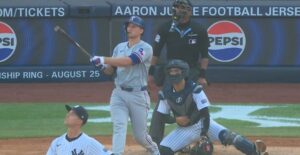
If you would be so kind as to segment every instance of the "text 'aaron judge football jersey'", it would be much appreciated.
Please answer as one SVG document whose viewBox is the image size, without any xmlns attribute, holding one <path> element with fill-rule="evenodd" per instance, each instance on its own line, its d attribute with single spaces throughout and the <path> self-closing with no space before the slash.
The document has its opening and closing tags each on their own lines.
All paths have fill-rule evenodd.
<svg viewBox="0 0 300 155">
<path fill-rule="evenodd" d="M 50 148 L 48 150 L 47 155 L 109 155 L 112 153 L 105 149 L 103 145 L 93 138 L 83 133 L 80 136 L 75 139 L 71 140 L 67 140 L 66 133 L 52 141 Z"/>
</svg>

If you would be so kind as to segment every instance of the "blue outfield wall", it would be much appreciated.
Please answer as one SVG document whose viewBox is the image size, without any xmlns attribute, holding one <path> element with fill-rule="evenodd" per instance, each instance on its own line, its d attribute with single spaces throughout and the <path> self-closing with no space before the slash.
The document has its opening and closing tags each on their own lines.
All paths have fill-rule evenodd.
<svg viewBox="0 0 300 155">
<path fill-rule="evenodd" d="M 93 55 L 101 55 L 110 56 L 113 48 L 119 43 L 126 40 L 123 23 L 130 15 L 139 15 L 145 19 L 146 25 L 143 40 L 153 44 L 157 28 L 164 22 L 170 20 L 171 10 L 171 0 L 63 0 L 1 0 L 0 5 L 0 82 L 73 82 L 106 81 L 110 79 L 101 73 L 89 63 L 89 59 L 67 40 L 52 30 L 56 25 L 60 26 Z M 193 19 L 207 28 L 210 40 L 211 47 L 209 48 L 210 62 L 207 75 L 210 82 L 300 82 L 300 34 L 300 1 L 276 1 L 266 0 L 262 1 L 248 0 L 211 0 L 207 1 L 199 0 L 192 0 L 193 6 Z M 160 60 L 165 61 L 164 54 Z"/>
</svg>

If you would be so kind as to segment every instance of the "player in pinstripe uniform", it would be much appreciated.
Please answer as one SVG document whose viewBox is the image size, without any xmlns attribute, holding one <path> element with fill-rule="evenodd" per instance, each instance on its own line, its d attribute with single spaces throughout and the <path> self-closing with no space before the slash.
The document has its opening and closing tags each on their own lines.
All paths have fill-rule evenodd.
<svg viewBox="0 0 300 155">
<path fill-rule="evenodd" d="M 160 144 L 160 151 L 162 155 L 172 155 L 177 151 L 198 140 L 202 137 L 209 137 L 213 141 L 219 141 L 224 145 L 233 145 L 242 152 L 247 155 L 267 155 L 266 146 L 261 140 L 254 143 L 248 140 L 240 135 L 230 131 L 210 118 L 208 107 L 209 107 L 210 103 L 201 86 L 189 80 L 184 80 L 188 75 L 189 69 L 189 65 L 182 60 L 174 59 L 169 62 L 166 67 L 166 77 L 168 83 L 159 94 L 159 104 L 157 111 L 163 115 L 162 119 L 167 122 L 171 122 L 170 112 L 172 112 L 174 116 L 174 121 L 178 124 L 177 128 L 164 138 Z"/>
<path fill-rule="evenodd" d="M 115 84 L 116 88 L 112 92 L 110 103 L 113 126 L 113 139 L 112 150 L 115 155 L 121 155 L 124 151 L 128 119 L 130 118 L 132 125 L 133 134 L 137 142 L 147 149 L 152 155 L 159 155 L 158 147 L 148 134 L 147 131 L 147 117 L 150 106 L 150 98 L 147 91 L 147 82 L 148 72 L 151 62 L 153 52 L 152 47 L 141 39 L 141 37 L 144 31 L 144 20 L 137 16 L 132 16 L 125 24 L 125 29 L 127 33 L 128 41 L 118 44 L 114 49 L 112 57 L 95 56 L 90 60 L 96 65 L 103 69 L 105 74 L 112 74 L 116 71 Z"/>
<path fill-rule="evenodd" d="M 66 108 L 68 112 L 65 119 L 65 124 L 68 128 L 67 133 L 66 133 L 59 137 L 54 140 L 53 141 L 50 146 L 48 150 L 47 155 L 111 155 L 111 152 L 106 150 L 103 145 L 93 138 L 89 137 L 89 136 L 82 132 L 80 128 L 86 123 L 88 118 L 88 114 L 86 110 L 81 106 L 77 106 L 71 107 L 67 105 L 66 104 Z"/>
</svg>

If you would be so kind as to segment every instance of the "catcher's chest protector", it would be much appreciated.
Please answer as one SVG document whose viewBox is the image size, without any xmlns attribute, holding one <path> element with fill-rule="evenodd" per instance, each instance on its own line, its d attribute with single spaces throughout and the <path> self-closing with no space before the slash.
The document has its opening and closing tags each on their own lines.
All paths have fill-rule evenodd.
<svg viewBox="0 0 300 155">
<path fill-rule="evenodd" d="M 173 92 L 173 88 L 165 89 L 164 91 L 165 97 L 167 101 L 170 106 L 173 113 L 175 117 L 180 116 L 188 116 L 192 114 L 194 110 L 198 110 L 197 109 L 196 105 L 193 99 L 193 85 L 191 85 L 187 83 L 188 84 L 185 88 L 185 89 L 179 92 Z"/>
</svg>

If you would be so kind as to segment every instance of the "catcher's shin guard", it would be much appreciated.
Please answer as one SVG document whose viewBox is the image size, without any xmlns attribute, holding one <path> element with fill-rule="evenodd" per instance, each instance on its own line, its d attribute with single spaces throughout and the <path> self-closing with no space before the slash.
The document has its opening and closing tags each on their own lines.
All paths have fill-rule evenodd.
<svg viewBox="0 0 300 155">
<path fill-rule="evenodd" d="M 237 149 L 247 155 L 264 155 L 261 153 L 266 151 L 266 147 L 264 143 L 259 143 L 259 145 L 257 145 L 244 137 L 240 135 L 233 132 L 227 130 L 223 130 L 222 132 L 221 130 L 219 137 L 221 141 L 222 144 L 226 146 L 227 145 L 234 145 L 236 149 Z"/>
</svg>

